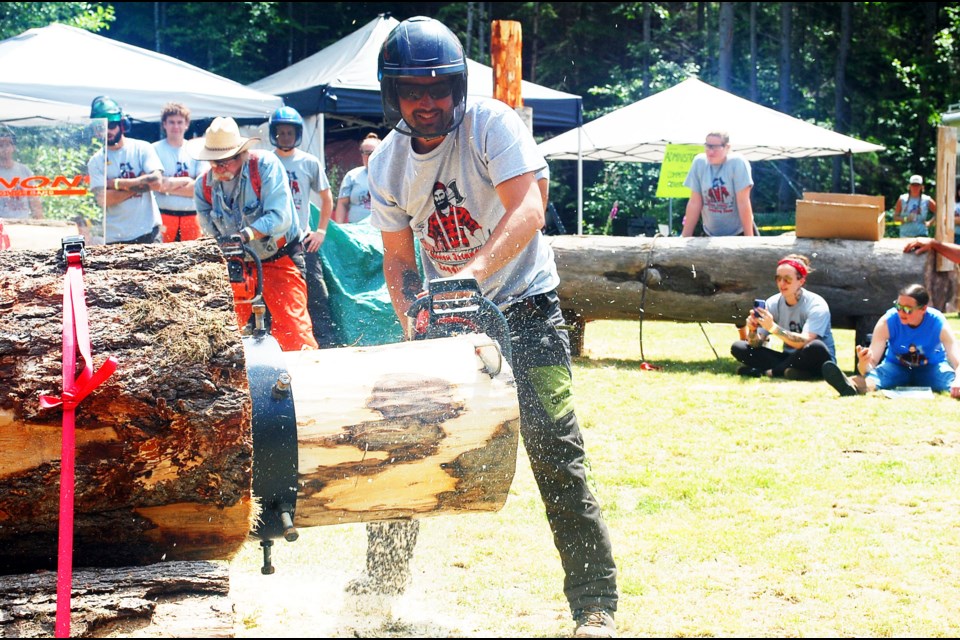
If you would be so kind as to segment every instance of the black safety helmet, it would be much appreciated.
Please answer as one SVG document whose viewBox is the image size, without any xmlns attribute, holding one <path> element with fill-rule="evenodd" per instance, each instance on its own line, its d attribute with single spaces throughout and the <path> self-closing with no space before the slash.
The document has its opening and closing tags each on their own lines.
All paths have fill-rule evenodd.
<svg viewBox="0 0 960 640">
<path fill-rule="evenodd" d="M 465 114 L 467 86 L 467 61 L 459 39 L 442 23 L 432 18 L 417 16 L 403 21 L 392 30 L 381 47 L 378 62 L 378 78 L 380 82 L 382 103 L 385 116 L 398 132 L 413 136 L 423 135 L 402 119 L 396 87 L 398 79 L 406 77 L 431 77 L 450 76 L 453 82 L 453 95 L 454 111 L 451 123 L 440 135 L 448 133 L 460 125 Z"/>
<path fill-rule="evenodd" d="M 269 120 L 269 138 L 272 145 L 279 147 L 276 135 L 276 126 L 282 124 L 287 124 L 293 126 L 295 130 L 295 140 L 294 147 L 298 147 L 301 143 L 304 124 L 303 118 L 296 109 L 288 106 L 283 106 L 274 111 Z"/>
</svg>

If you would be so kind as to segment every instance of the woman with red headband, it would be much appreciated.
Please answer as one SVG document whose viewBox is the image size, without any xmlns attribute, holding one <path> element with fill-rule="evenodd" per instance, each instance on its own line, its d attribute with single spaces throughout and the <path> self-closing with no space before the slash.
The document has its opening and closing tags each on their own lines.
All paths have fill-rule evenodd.
<svg viewBox="0 0 960 640">
<path fill-rule="evenodd" d="M 807 257 L 797 254 L 790 254 L 779 261 L 776 270 L 776 281 L 779 292 L 765 300 L 765 307 L 755 307 L 746 320 L 748 332 L 747 339 L 735 342 L 730 349 L 733 357 L 744 365 L 737 370 L 739 375 L 751 377 L 783 377 L 794 380 L 820 379 L 822 365 L 828 361 L 835 361 L 835 346 L 832 334 L 830 310 L 825 300 L 805 287 L 807 277 L 813 270 Z M 782 342 L 782 352 L 766 346 L 772 336 Z"/>
</svg>

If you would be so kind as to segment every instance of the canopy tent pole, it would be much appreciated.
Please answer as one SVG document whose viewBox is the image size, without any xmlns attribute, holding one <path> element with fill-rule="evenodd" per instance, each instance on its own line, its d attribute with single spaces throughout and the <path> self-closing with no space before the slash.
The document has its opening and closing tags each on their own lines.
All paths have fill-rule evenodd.
<svg viewBox="0 0 960 640">
<path fill-rule="evenodd" d="M 577 231 L 578 235 L 583 235 L 583 189 L 582 148 L 581 136 L 582 134 L 581 127 L 578 126 L 578 146 L 577 171 L 578 219 Z"/>
<path fill-rule="evenodd" d="M 850 182 L 850 193 L 853 194 L 855 193 L 855 176 L 854 171 L 853 156 L 852 152 L 847 152 L 848 162 L 849 160 Z"/>
</svg>

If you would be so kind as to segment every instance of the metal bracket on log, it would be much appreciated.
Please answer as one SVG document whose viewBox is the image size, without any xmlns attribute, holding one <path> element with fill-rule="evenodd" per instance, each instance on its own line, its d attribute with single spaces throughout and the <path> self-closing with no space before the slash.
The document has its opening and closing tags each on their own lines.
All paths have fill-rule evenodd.
<svg viewBox="0 0 960 640">
<path fill-rule="evenodd" d="M 272 574 L 271 551 L 274 538 L 282 537 L 290 543 L 298 539 L 298 533 L 293 524 L 298 488 L 298 449 L 296 415 L 291 386 L 291 377 L 284 367 L 283 353 L 275 339 L 269 335 L 260 334 L 243 338 L 252 405 L 252 431 L 255 454 L 253 464 L 252 491 L 260 501 L 261 513 L 253 532 L 260 539 L 264 555 L 263 574 Z"/>
</svg>

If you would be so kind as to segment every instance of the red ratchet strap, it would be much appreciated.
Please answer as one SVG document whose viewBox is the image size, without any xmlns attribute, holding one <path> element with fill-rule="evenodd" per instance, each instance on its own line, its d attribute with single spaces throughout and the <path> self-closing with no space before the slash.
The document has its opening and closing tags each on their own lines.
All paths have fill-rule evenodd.
<svg viewBox="0 0 960 640">
<path fill-rule="evenodd" d="M 63 299 L 63 352 L 62 356 L 63 392 L 62 397 L 40 395 L 40 404 L 43 409 L 63 405 L 57 586 L 57 605 L 55 627 L 55 638 L 70 638 L 70 602 L 72 587 L 72 562 L 74 517 L 75 407 L 90 393 L 107 379 L 117 368 L 117 359 L 111 356 L 94 374 L 92 364 L 87 309 L 85 303 L 82 267 L 84 254 L 82 237 L 72 236 L 63 240 L 63 254 L 66 265 Z M 84 369 L 76 378 L 76 352 L 78 348 L 84 361 Z"/>
</svg>

